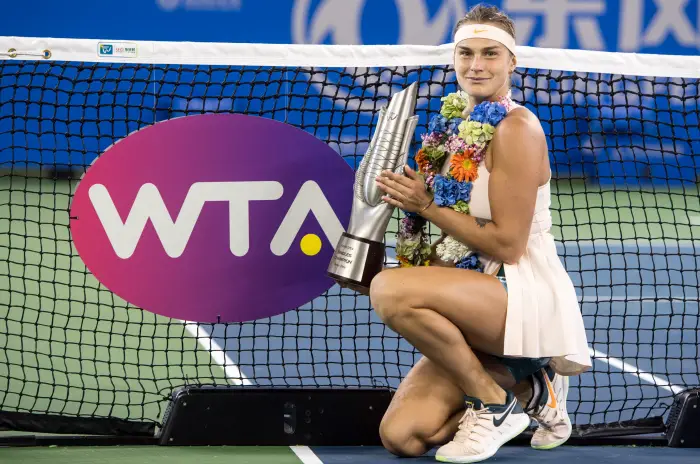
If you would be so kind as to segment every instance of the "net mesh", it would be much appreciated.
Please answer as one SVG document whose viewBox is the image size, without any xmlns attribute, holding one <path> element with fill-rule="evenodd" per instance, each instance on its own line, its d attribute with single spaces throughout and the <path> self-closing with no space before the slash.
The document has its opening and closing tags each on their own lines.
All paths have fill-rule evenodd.
<svg viewBox="0 0 700 464">
<path fill-rule="evenodd" d="M 249 114 L 291 123 L 330 145 L 355 169 L 367 147 L 380 110 L 389 96 L 415 81 L 419 82 L 418 123 L 412 150 L 416 150 L 430 118 L 440 110 L 440 97 L 457 89 L 450 66 L 370 67 L 231 66 L 28 60 L 0 60 L 0 400 L 0 411 L 118 419 L 159 424 L 172 389 L 187 384 L 305 386 L 383 386 L 396 387 L 421 355 L 388 328 L 372 312 L 367 298 L 336 286 L 304 306 L 275 317 L 238 324 L 187 324 L 139 310 L 113 295 L 87 271 L 70 240 L 69 206 L 81 174 L 107 147 L 136 130 L 163 120 L 208 112 Z M 568 408 L 576 425 L 605 424 L 666 415 L 675 393 L 699 383 L 698 239 L 700 235 L 700 202 L 697 181 L 700 170 L 699 87 L 697 78 L 648 77 L 580 72 L 520 68 L 513 77 L 513 99 L 537 114 L 547 135 L 552 169 L 552 214 L 559 253 L 577 289 L 594 361 L 593 371 L 572 379 Z M 387 230 L 387 264 L 393 263 L 398 212 Z"/>
</svg>

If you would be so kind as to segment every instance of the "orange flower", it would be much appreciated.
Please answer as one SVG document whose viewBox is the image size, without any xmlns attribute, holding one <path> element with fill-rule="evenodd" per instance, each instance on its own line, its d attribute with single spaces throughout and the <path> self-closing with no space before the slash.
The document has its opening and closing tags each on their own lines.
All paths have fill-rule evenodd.
<svg viewBox="0 0 700 464">
<path fill-rule="evenodd" d="M 417 153 L 415 157 L 415 159 L 420 171 L 424 171 L 427 169 L 428 163 L 428 159 L 423 149 L 420 149 Z"/>
<path fill-rule="evenodd" d="M 459 154 L 455 154 L 452 159 L 450 165 L 450 172 L 455 179 L 460 182 L 469 181 L 473 181 L 477 178 L 478 172 L 478 164 L 470 158 L 471 154 L 470 150 L 468 150 Z"/>
</svg>

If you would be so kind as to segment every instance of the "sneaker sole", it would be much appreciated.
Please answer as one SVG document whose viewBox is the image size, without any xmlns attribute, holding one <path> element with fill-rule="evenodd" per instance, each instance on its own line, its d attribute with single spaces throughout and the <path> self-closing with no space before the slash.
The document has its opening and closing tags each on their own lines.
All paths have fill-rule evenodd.
<svg viewBox="0 0 700 464">
<path fill-rule="evenodd" d="M 551 443 L 542 445 L 533 445 L 531 442 L 531 448 L 538 450 L 550 450 L 560 446 L 566 442 L 567 442 L 571 435 L 572 429 L 570 424 L 569 428 L 569 432 L 566 437 L 563 438 Z"/>
<path fill-rule="evenodd" d="M 533 445 L 531 441 L 531 448 L 537 450 L 550 450 L 560 446 L 566 442 L 570 438 L 572 431 L 572 426 L 568 417 L 568 412 L 564 411 L 566 419 L 569 423 L 569 432 L 567 436 L 552 443 L 544 445 Z M 564 394 L 564 403 L 566 404 L 568 397 L 568 379 Z"/>
<path fill-rule="evenodd" d="M 532 448 L 536 450 L 550 450 L 560 446 L 561 445 L 568 441 L 569 437 L 566 437 L 566 438 L 556 441 L 550 444 L 546 445 L 539 446 L 531 445 Z"/>
<path fill-rule="evenodd" d="M 509 441 L 515 438 L 526 430 L 527 430 L 530 424 L 530 420 L 528 416 L 522 428 L 514 428 L 511 434 L 504 436 L 504 438 L 493 451 L 489 451 L 478 455 L 471 456 L 449 457 L 436 455 L 435 457 L 437 461 L 441 462 L 452 463 L 465 464 L 483 461 L 495 455 L 500 448 Z"/>
</svg>

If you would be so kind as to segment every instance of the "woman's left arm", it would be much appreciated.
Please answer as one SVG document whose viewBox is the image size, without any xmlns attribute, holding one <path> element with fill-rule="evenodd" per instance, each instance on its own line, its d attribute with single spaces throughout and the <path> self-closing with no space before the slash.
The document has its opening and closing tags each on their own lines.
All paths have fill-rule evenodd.
<svg viewBox="0 0 700 464">
<path fill-rule="evenodd" d="M 445 232 L 473 248 L 510 264 L 517 262 L 525 251 L 531 227 L 540 179 L 542 178 L 542 155 L 547 153 L 546 140 L 538 120 L 529 112 L 522 110 L 503 120 L 499 126 L 497 134 L 492 141 L 492 164 L 489 182 L 489 200 L 492 219 L 487 220 L 459 213 L 449 208 L 440 208 L 432 206 L 423 213 L 424 217 Z"/>
<path fill-rule="evenodd" d="M 390 195 L 384 200 L 407 211 L 417 212 L 446 233 L 476 250 L 510 264 L 517 262 L 525 250 L 531 226 L 539 183 L 542 176 L 542 155 L 547 153 L 545 137 L 538 120 L 529 112 L 523 110 L 515 112 L 501 122 L 491 143 L 493 160 L 489 183 L 489 197 L 492 219 L 488 220 L 457 212 L 452 209 L 429 203 L 430 199 L 420 179 L 412 169 L 406 169 L 407 178 L 391 173 L 383 173 L 378 180 L 383 190 Z"/>
</svg>

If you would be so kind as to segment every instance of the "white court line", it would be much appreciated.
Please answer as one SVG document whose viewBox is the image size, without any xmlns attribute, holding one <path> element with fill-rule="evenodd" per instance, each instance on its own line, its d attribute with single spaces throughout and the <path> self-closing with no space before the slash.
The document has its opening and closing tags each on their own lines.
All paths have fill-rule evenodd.
<svg viewBox="0 0 700 464">
<path fill-rule="evenodd" d="M 624 240 L 612 239 L 580 240 L 563 240 L 565 241 L 556 240 L 557 246 L 569 246 L 571 247 L 575 245 L 584 248 L 589 248 L 607 246 L 639 245 L 650 246 L 657 246 L 689 248 L 698 247 L 697 243 L 692 240 L 655 239 L 654 239 L 625 239 Z M 385 238 L 386 247 L 396 247 L 396 237 Z M 700 225 L 700 215 L 695 216 L 696 225 Z"/>
<path fill-rule="evenodd" d="M 640 245 L 651 246 L 659 246 L 663 245 L 669 247 L 692 247 L 698 245 L 692 240 L 656 239 L 635 238 L 622 240 L 616 239 L 575 240 L 563 240 L 565 241 L 556 240 L 556 244 L 567 246 L 577 245 L 585 248 L 605 246 Z"/>
<path fill-rule="evenodd" d="M 646 382 L 675 394 L 684 391 L 684 388 L 670 384 L 669 381 L 655 375 L 642 370 L 617 358 L 612 357 L 604 353 L 589 347 L 589 352 L 592 357 L 622 371 L 636 376 Z"/>
<path fill-rule="evenodd" d="M 591 303 L 614 302 L 655 302 L 685 303 L 689 302 L 698 303 L 698 298 L 677 298 L 663 297 L 664 298 L 655 297 L 657 298 L 636 296 L 588 296 L 579 299 L 583 303 Z"/>
<path fill-rule="evenodd" d="M 216 340 L 213 339 L 212 335 L 208 333 L 197 324 L 191 322 L 183 321 L 186 329 L 198 342 L 203 349 L 209 353 L 213 361 L 222 367 L 227 378 L 235 385 L 253 385 L 251 381 L 243 374 L 237 366 L 226 353 Z"/>
<path fill-rule="evenodd" d="M 322 462 L 309 447 L 305 446 L 290 446 L 290 448 L 296 455 L 300 459 L 303 464 L 323 464 Z"/>
</svg>

